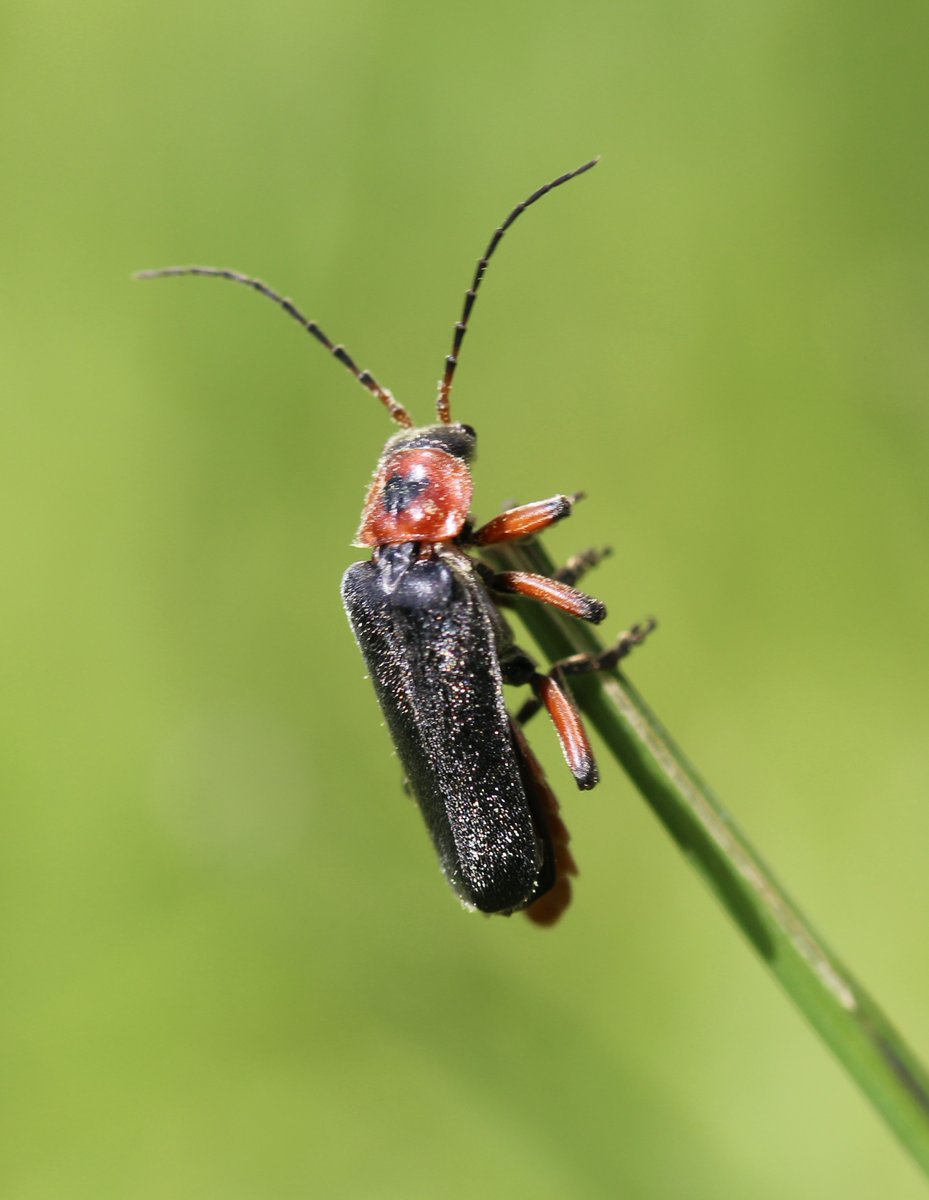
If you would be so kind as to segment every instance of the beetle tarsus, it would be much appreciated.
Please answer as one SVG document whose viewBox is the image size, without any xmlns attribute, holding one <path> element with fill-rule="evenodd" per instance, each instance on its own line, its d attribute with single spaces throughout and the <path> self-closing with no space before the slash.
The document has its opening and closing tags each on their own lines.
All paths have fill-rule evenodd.
<svg viewBox="0 0 929 1200">
<path fill-rule="evenodd" d="M 566 674 L 582 674 L 611 669 L 618 665 L 635 647 L 640 646 L 657 627 L 657 620 L 653 617 L 648 617 L 643 623 L 634 625 L 622 633 L 613 645 L 599 654 L 577 654 L 558 661 L 552 666 Z"/>
<path fill-rule="evenodd" d="M 613 552 L 611 547 L 604 547 L 600 549 L 591 548 L 570 558 L 561 568 L 554 572 L 553 578 L 570 586 L 575 586 L 586 573 L 597 566 Z"/>
</svg>

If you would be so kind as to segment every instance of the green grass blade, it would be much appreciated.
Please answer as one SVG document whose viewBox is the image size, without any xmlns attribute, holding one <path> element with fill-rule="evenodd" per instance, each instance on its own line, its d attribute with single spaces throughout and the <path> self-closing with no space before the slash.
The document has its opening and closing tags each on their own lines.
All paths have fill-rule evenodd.
<svg viewBox="0 0 929 1200">
<path fill-rule="evenodd" d="M 702 874 L 760 956 L 923 1169 L 929 1175 L 929 1075 L 875 1003 L 810 925 L 663 727 L 621 672 L 615 671 L 570 678 L 579 705 L 681 849 Z M 532 601 L 517 601 L 520 617 L 551 660 L 604 648 L 591 627 Z M 553 566 L 539 543 L 495 547 L 485 555 L 496 567 L 550 573 Z"/>
</svg>

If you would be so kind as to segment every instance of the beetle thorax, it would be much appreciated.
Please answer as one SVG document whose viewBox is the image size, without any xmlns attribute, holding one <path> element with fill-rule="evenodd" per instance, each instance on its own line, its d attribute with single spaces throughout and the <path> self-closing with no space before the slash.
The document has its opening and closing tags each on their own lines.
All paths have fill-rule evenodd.
<svg viewBox="0 0 929 1200">
<path fill-rule="evenodd" d="M 355 544 L 365 546 L 419 542 L 435 543 L 453 540 L 460 534 L 469 516 L 473 489 L 469 465 L 475 446 L 475 434 L 468 425 L 430 426 L 398 435 L 387 443 L 367 495 Z"/>
<path fill-rule="evenodd" d="M 470 470 L 464 462 L 443 450 L 432 448 L 404 449 L 385 456 L 381 461 L 365 502 L 356 544 L 366 546 L 419 541 L 426 542 L 448 541 L 459 535 L 469 514 L 473 489 Z"/>
</svg>

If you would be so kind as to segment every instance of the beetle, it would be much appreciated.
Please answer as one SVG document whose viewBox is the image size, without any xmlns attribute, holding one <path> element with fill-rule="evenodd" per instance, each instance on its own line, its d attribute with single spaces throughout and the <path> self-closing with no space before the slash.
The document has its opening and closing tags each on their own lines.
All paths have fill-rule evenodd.
<svg viewBox="0 0 929 1200">
<path fill-rule="evenodd" d="M 523 212 L 553 190 L 591 170 L 596 158 L 535 190 L 498 226 L 476 268 L 439 385 L 436 424 L 419 427 L 396 398 L 289 300 L 258 279 L 224 267 L 182 266 L 143 271 L 135 277 L 204 276 L 245 285 L 279 305 L 379 399 L 401 431 L 387 441 L 369 487 L 354 545 L 372 550 L 371 558 L 348 567 L 340 589 L 347 617 L 368 669 L 412 793 L 419 804 L 445 876 L 466 908 L 507 915 L 522 909 L 538 925 L 554 924 L 569 903 L 576 868 L 555 797 L 520 727 L 540 707 L 548 710 L 576 785 L 586 791 L 598 783 L 597 765 L 584 727 L 563 675 L 612 666 L 645 638 L 655 622 L 630 628 L 613 647 L 596 657 L 577 655 L 543 672 L 515 642 L 501 608 L 511 596 L 528 597 L 595 624 L 607 616 L 604 604 L 575 587 L 582 573 L 603 557 L 593 551 L 579 556 L 552 577 L 518 571 L 495 571 L 468 551 L 534 535 L 568 516 L 582 493 L 564 494 L 512 508 L 478 527 L 471 517 L 476 430 L 451 420 L 450 397 L 461 348 L 487 266 L 505 233 Z M 534 696 L 514 718 L 504 704 L 503 685 L 529 685 Z"/>
</svg>

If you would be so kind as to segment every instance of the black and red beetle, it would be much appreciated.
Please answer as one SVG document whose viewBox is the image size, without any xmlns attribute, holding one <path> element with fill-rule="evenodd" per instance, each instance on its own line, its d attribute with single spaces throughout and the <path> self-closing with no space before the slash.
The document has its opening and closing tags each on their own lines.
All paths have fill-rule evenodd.
<svg viewBox="0 0 929 1200">
<path fill-rule="evenodd" d="M 603 604 L 573 586 L 599 555 L 581 555 L 554 577 L 521 572 L 496 572 L 467 552 L 535 534 L 568 515 L 580 494 L 559 496 L 514 508 L 475 528 L 471 518 L 472 483 L 470 468 L 477 444 L 473 427 L 450 421 L 450 395 L 461 346 L 486 267 L 504 234 L 523 211 L 552 190 L 593 168 L 595 159 L 535 190 L 498 227 L 476 269 L 439 388 L 436 424 L 417 428 L 404 406 L 288 300 L 257 279 L 230 270 L 201 266 L 175 267 L 139 272 L 138 278 L 189 275 L 219 278 L 246 285 L 275 302 L 321 343 L 381 402 L 402 431 L 387 441 L 368 492 L 355 545 L 372 548 L 372 559 L 349 566 L 342 581 L 342 601 L 375 688 L 412 792 L 420 806 L 447 879 L 466 908 L 505 915 L 523 909 L 537 924 L 552 924 L 569 904 L 574 864 L 556 801 L 519 725 L 540 706 L 548 710 L 578 788 L 590 789 L 598 782 L 597 768 L 583 723 L 561 676 L 568 671 L 593 670 L 618 662 L 652 627 L 634 627 L 597 660 L 580 656 L 540 673 L 533 659 L 516 645 L 494 593 L 526 596 L 597 624 L 607 615 Z M 507 712 L 502 685 L 529 685 L 535 695 L 515 719 Z"/>
</svg>

